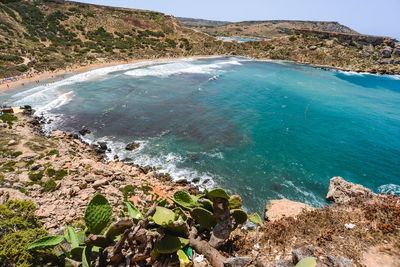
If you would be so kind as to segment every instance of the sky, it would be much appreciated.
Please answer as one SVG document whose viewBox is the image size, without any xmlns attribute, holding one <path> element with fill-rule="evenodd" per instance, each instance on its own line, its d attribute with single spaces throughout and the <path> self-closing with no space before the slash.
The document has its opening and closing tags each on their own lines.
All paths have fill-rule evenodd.
<svg viewBox="0 0 400 267">
<path fill-rule="evenodd" d="M 277 19 L 298 20 L 311 20 L 336 21 L 353 29 L 360 33 L 393 37 L 400 40 L 400 0 L 245 0 L 247 1 L 239 0 L 77 0 L 82 2 L 105 5 L 151 10 L 162 12 L 166 14 L 175 16 L 228 21 L 234 22 L 248 20 L 273 20 Z"/>
</svg>

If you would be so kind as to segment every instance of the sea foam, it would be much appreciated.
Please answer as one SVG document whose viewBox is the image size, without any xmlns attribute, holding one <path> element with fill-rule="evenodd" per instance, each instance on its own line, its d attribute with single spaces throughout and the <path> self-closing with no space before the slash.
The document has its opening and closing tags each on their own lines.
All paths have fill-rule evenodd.
<svg viewBox="0 0 400 267">
<path fill-rule="evenodd" d="M 160 65 L 153 66 L 139 69 L 131 70 L 124 73 L 127 75 L 136 77 L 151 76 L 166 77 L 177 74 L 191 73 L 192 74 L 209 74 L 214 73 L 221 70 L 225 65 L 241 65 L 238 59 L 233 59 L 233 60 L 218 62 L 211 64 L 198 65 L 188 62 L 179 62 Z"/>
</svg>

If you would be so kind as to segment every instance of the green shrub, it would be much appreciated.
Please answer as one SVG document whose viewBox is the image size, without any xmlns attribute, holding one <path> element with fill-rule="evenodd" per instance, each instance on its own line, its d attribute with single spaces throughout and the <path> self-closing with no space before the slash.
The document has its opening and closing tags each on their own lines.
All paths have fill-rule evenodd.
<svg viewBox="0 0 400 267">
<path fill-rule="evenodd" d="M 22 63 L 24 61 L 22 57 L 16 55 L 8 54 L 0 54 L 0 60 L 4 61 L 8 61 L 16 63 Z"/>
<path fill-rule="evenodd" d="M 38 173 L 32 172 L 29 173 L 29 179 L 34 182 L 40 181 L 43 177 L 43 175 L 44 171 L 39 171 Z"/>
<path fill-rule="evenodd" d="M 56 187 L 56 182 L 53 180 L 49 180 L 51 181 L 46 182 L 43 187 L 45 192 L 48 192 L 52 190 Z"/>
<path fill-rule="evenodd" d="M 25 200 L 8 200 L 4 205 L 0 205 L 0 219 L 0 266 L 35 266 L 41 263 L 41 257 L 38 252 L 32 252 L 27 250 L 28 245 L 35 240 L 43 237 L 47 235 L 46 231 L 42 228 L 39 220 L 33 215 L 36 208 L 33 202 Z M 43 252 L 48 253 L 48 250 Z"/>
<path fill-rule="evenodd" d="M 54 149 L 55 150 L 52 150 L 46 154 L 46 156 L 50 156 L 55 155 L 59 156 L 59 154 L 58 150 Z"/>
<path fill-rule="evenodd" d="M 49 167 L 46 171 L 47 176 L 49 177 L 53 177 L 56 173 L 56 171 L 54 169 L 50 168 Z"/>
<path fill-rule="evenodd" d="M 16 169 L 14 169 L 14 165 L 17 163 L 13 161 L 10 161 L 4 164 L 3 165 L 0 170 L 0 171 L 5 172 L 12 172 Z"/>
<path fill-rule="evenodd" d="M 16 67 L 16 70 L 20 72 L 25 72 L 30 69 L 29 68 L 29 67 L 23 64 L 24 65 L 20 65 Z"/>
<path fill-rule="evenodd" d="M 55 175 L 54 179 L 56 180 L 60 180 L 64 178 L 64 177 L 68 175 L 68 172 L 66 170 L 62 169 L 59 169 L 61 170 L 57 170 L 55 173 Z"/>
<path fill-rule="evenodd" d="M 0 118 L 3 122 L 8 124 L 10 128 L 12 127 L 13 123 L 14 122 L 18 121 L 18 118 L 13 115 L 8 113 L 4 113 Z"/>
<path fill-rule="evenodd" d="M 297 40 L 297 38 L 293 36 L 292 36 L 288 39 L 292 42 L 293 42 Z"/>
</svg>

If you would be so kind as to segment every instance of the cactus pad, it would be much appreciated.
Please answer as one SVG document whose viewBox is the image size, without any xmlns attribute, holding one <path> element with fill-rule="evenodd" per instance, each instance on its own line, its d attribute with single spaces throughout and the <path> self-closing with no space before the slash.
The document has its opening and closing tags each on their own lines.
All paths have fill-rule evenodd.
<svg viewBox="0 0 400 267">
<path fill-rule="evenodd" d="M 100 234 L 105 227 L 106 227 L 110 220 L 112 215 L 112 209 L 107 199 L 103 195 L 99 194 L 94 196 L 87 206 L 84 217 L 85 223 L 91 233 L 96 234 Z"/>
<path fill-rule="evenodd" d="M 179 257 L 180 266 L 183 267 L 187 267 L 192 266 L 192 262 L 190 261 L 188 257 L 183 250 L 181 250 L 181 249 L 177 251 L 178 259 Z"/>
<path fill-rule="evenodd" d="M 254 214 L 248 216 L 248 218 L 250 221 L 251 222 L 254 224 L 258 225 L 262 225 L 262 220 L 258 213 L 254 213 Z"/>
<path fill-rule="evenodd" d="M 227 200 L 229 200 L 230 197 L 229 196 L 225 190 L 221 188 L 216 188 L 210 191 L 206 194 L 206 197 L 213 201 L 214 199 L 220 197 L 218 198 L 223 198 Z"/>
<path fill-rule="evenodd" d="M 212 212 L 213 210 L 213 204 L 209 199 L 205 198 L 202 198 L 198 200 L 199 206 Z"/>
<path fill-rule="evenodd" d="M 69 226 L 67 226 L 64 235 L 66 240 L 71 244 L 71 248 L 74 248 L 79 246 L 80 244 L 79 236 L 78 235 L 75 231 L 73 227 Z"/>
<path fill-rule="evenodd" d="M 35 241 L 28 246 L 29 251 L 30 250 L 35 249 L 44 249 L 54 247 L 64 241 L 64 236 L 48 236 L 46 237 L 45 237 Z"/>
<path fill-rule="evenodd" d="M 201 208 L 196 208 L 192 210 L 191 209 L 190 213 L 193 219 L 201 226 L 209 230 L 213 230 L 212 229 L 216 224 L 216 220 L 211 212 L 205 209 Z"/>
<path fill-rule="evenodd" d="M 173 210 L 175 214 L 175 220 L 182 219 L 182 221 L 186 221 L 187 220 L 187 216 L 183 210 L 179 207 L 178 207 L 174 209 Z"/>
<path fill-rule="evenodd" d="M 174 202 L 180 206 L 186 209 L 192 209 L 198 206 L 197 199 L 196 197 L 191 195 L 184 191 L 179 190 L 174 193 L 173 198 Z"/>
<path fill-rule="evenodd" d="M 240 209 L 242 206 L 242 200 L 240 196 L 238 195 L 232 195 L 229 199 L 229 207 L 231 210 L 236 209 Z"/>
<path fill-rule="evenodd" d="M 235 224 L 236 226 L 239 225 L 246 223 L 248 217 L 246 212 L 241 209 L 236 209 L 231 211 L 231 214 L 235 220 Z"/>
<path fill-rule="evenodd" d="M 316 266 L 317 263 L 315 258 L 313 257 L 306 257 L 299 261 L 296 265 L 296 267 L 312 267 Z"/>
<path fill-rule="evenodd" d="M 152 218 L 153 218 L 154 222 L 159 225 L 165 227 L 171 224 L 175 221 L 175 215 L 174 211 L 171 210 L 163 207 L 158 207 L 157 205 L 156 210 Z"/>
<path fill-rule="evenodd" d="M 155 244 L 155 249 L 160 253 L 164 254 L 168 254 L 176 252 L 180 249 L 188 245 L 189 244 L 189 240 L 181 237 L 166 235 L 166 236 Z"/>
<path fill-rule="evenodd" d="M 143 217 L 141 213 L 136 206 L 135 206 L 129 201 L 128 201 L 124 203 L 127 207 L 129 216 L 137 223 L 138 221 L 143 219 Z"/>
</svg>

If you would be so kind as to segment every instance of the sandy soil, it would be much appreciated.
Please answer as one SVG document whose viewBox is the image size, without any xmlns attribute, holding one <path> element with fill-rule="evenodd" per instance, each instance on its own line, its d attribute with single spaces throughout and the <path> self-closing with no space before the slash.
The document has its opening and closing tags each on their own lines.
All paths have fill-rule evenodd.
<svg viewBox="0 0 400 267">
<path fill-rule="evenodd" d="M 92 64 L 85 66 L 77 66 L 70 68 L 54 71 L 50 71 L 39 74 L 32 77 L 22 78 L 16 81 L 13 81 L 8 83 L 0 84 L 0 93 L 9 90 L 34 82 L 45 80 L 59 76 L 71 73 L 79 73 L 87 71 L 94 69 L 117 65 L 137 63 L 139 62 L 152 61 L 176 59 L 191 58 L 210 58 L 216 56 L 192 56 L 188 57 L 169 57 L 153 59 L 141 59 L 126 61 L 119 61 L 103 63 L 98 63 Z"/>
</svg>

